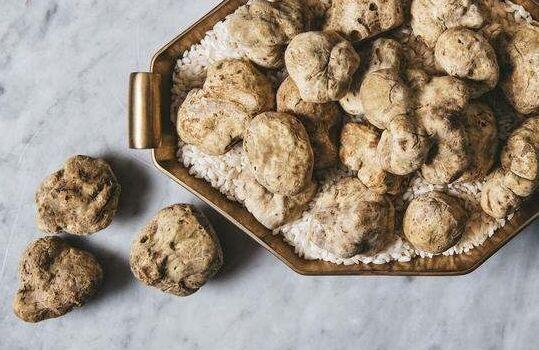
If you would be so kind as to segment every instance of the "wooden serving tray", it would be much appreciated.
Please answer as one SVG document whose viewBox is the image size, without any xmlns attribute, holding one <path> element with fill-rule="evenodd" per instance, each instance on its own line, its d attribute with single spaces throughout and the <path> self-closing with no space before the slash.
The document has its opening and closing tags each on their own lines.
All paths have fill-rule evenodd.
<svg viewBox="0 0 539 350">
<path fill-rule="evenodd" d="M 392 262 L 380 265 L 370 264 L 340 265 L 317 260 L 305 260 L 294 253 L 294 249 L 284 241 L 280 235 L 274 235 L 254 218 L 242 205 L 227 198 L 205 181 L 191 176 L 188 171 L 176 158 L 177 138 L 174 126 L 169 121 L 171 98 L 172 74 L 177 59 L 186 50 L 200 41 L 213 26 L 247 2 L 246 0 L 225 0 L 209 13 L 158 51 L 154 56 L 151 63 L 151 73 L 132 73 L 130 79 L 129 122 L 129 143 L 131 148 L 144 149 L 151 149 L 154 164 L 158 169 L 212 207 L 236 225 L 252 238 L 296 272 L 305 275 L 460 275 L 472 272 L 539 216 L 539 193 L 530 198 L 526 203 L 503 228 L 499 230 L 481 246 L 475 248 L 469 252 L 453 256 L 436 256 L 430 259 L 416 258 L 408 262 Z M 512 0 L 522 5 L 537 19 L 539 15 L 539 5 L 532 0 Z"/>
</svg>

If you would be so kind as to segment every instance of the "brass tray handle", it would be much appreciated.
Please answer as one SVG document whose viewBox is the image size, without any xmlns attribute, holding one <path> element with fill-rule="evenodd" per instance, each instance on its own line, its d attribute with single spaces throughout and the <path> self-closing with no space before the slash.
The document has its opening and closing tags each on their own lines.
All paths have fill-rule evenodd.
<svg viewBox="0 0 539 350">
<path fill-rule="evenodd" d="M 129 103 L 128 107 L 129 141 L 129 148 L 136 149 L 148 149 L 159 148 L 161 141 L 162 130 L 161 117 L 161 100 L 161 83 L 162 79 L 160 74 L 145 72 L 135 72 L 130 74 L 129 85 Z"/>
</svg>

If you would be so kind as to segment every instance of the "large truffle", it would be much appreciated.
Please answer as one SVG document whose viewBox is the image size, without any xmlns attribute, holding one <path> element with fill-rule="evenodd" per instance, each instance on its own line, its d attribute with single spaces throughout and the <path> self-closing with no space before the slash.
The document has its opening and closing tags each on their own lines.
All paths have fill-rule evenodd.
<svg viewBox="0 0 539 350">
<path fill-rule="evenodd" d="M 360 58 L 351 43 L 335 32 L 307 32 L 298 35 L 291 41 L 285 52 L 286 67 L 291 78 L 297 86 L 304 101 L 316 103 L 321 103 L 340 100 L 348 91 L 354 74 L 359 66 Z"/>
<path fill-rule="evenodd" d="M 350 0 L 333 0 L 332 5 L 327 13 L 327 20 L 323 29 L 336 31 L 344 35 L 352 41 L 359 41 L 400 26 L 404 21 L 404 16 L 403 1 L 399 0 L 370 0 L 366 1 Z"/>
<path fill-rule="evenodd" d="M 291 196 L 299 193 L 311 181 L 313 169 L 314 158 L 313 153 L 307 132 L 298 119 L 289 114 L 277 112 L 266 112 L 255 117 L 250 123 L 244 141 L 243 146 L 249 160 L 250 166 L 258 182 L 273 193 Z"/>
<path fill-rule="evenodd" d="M 406 210 L 403 221 L 403 232 L 405 237 L 416 249 L 433 254 L 438 254 L 445 251 L 457 243 L 463 232 L 468 215 L 460 199 L 451 196 L 442 192 L 433 191 L 412 200 Z"/>
<path fill-rule="evenodd" d="M 356 178 L 348 177 L 339 180 L 321 193 L 315 202 L 313 210 L 315 225 L 311 236 L 314 244 L 340 258 L 349 258 L 358 254 L 374 254 L 385 247 L 394 232 L 395 218 L 393 205 L 385 196 L 371 191 Z"/>
<path fill-rule="evenodd" d="M 453 28 L 461 27 L 478 29 L 484 25 L 485 17 L 478 0 L 439 0 L 435 1 L 429 0 L 413 0 L 411 4 L 411 25 L 414 35 L 421 37 L 430 47 L 434 47 L 440 35 L 448 29 Z"/>
<path fill-rule="evenodd" d="M 396 69 L 388 68 L 371 72 L 366 75 L 360 89 L 360 96 L 366 119 L 376 127 L 384 130 L 378 146 L 378 151 L 382 168 L 396 175 L 406 175 L 420 168 L 424 161 L 429 147 L 429 141 L 424 129 L 417 122 L 412 112 L 413 105 L 411 92 Z"/>
<path fill-rule="evenodd" d="M 245 53 L 249 59 L 261 66 L 269 68 L 278 68 L 284 66 L 283 55 L 290 40 L 298 34 L 309 30 L 313 20 L 313 15 L 308 7 L 304 5 L 302 0 L 278 0 L 274 1 L 254 0 L 239 8 L 227 21 L 229 32 L 231 37 Z"/>
<path fill-rule="evenodd" d="M 338 103 L 334 102 L 322 103 L 320 104 L 308 102 L 302 100 L 298 89 L 294 82 L 288 77 L 280 86 L 277 93 L 277 111 L 292 114 L 298 118 L 304 126 L 309 136 L 314 154 L 314 168 L 319 169 L 326 168 L 335 165 L 338 159 L 338 135 L 340 130 L 342 115 Z"/>
<path fill-rule="evenodd" d="M 138 235 L 131 247 L 130 261 L 131 269 L 137 279 L 147 285 L 155 287 L 178 296 L 187 296 L 194 293 L 216 274 L 223 262 L 223 254 L 217 237 L 211 225 L 205 216 L 192 205 L 184 204 L 176 204 L 161 210 L 157 214 Z"/>
<path fill-rule="evenodd" d="M 539 113 L 539 27 L 529 24 L 522 24 L 515 27 L 509 36 L 502 41 L 501 50 L 502 63 L 504 67 L 500 81 L 503 91 L 513 106 L 519 113 L 528 114 Z"/>
<path fill-rule="evenodd" d="M 273 109 L 275 105 L 274 89 L 268 78 L 264 75 L 249 61 L 236 59 L 230 59 L 217 62 L 208 69 L 208 74 L 203 89 L 194 89 L 190 91 L 178 111 L 177 122 L 177 130 L 180 137 L 184 142 L 195 145 L 203 152 L 212 155 L 220 155 L 226 153 L 237 142 L 242 139 L 248 123 L 256 114 Z"/>
<path fill-rule="evenodd" d="M 59 237 L 43 237 L 30 244 L 22 255 L 19 264 L 19 275 L 20 285 L 13 302 L 13 308 L 16 316 L 27 322 L 38 322 L 46 319 L 58 317 L 64 315 L 75 307 L 83 306 L 88 299 L 95 294 L 101 284 L 103 276 L 102 268 L 96 259 L 88 252 L 72 247 Z"/>
<path fill-rule="evenodd" d="M 42 182 L 37 191 L 35 198 L 37 209 L 37 223 L 40 230 L 49 233 L 65 232 L 78 235 L 86 235 L 94 233 L 105 228 L 110 224 L 117 209 L 120 192 L 120 186 L 110 166 L 103 159 L 95 159 L 88 156 L 79 155 L 70 158 L 65 162 L 62 169 L 50 175 Z"/>
<path fill-rule="evenodd" d="M 438 65 L 449 75 L 468 80 L 476 96 L 494 88 L 498 84 L 499 69 L 495 51 L 489 43 L 480 33 L 464 28 L 453 28 L 445 31 L 439 38 L 435 47 L 435 58 Z"/>
</svg>

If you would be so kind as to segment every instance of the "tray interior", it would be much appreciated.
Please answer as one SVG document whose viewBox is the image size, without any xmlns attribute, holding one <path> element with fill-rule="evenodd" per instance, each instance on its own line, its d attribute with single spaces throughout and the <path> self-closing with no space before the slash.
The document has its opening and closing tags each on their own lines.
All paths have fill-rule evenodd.
<svg viewBox="0 0 539 350">
<path fill-rule="evenodd" d="M 177 58 L 187 49 L 201 40 L 207 31 L 237 8 L 247 2 L 246 0 L 229 0 L 222 3 L 203 18 L 158 51 L 152 60 L 151 71 L 162 75 L 162 100 L 163 132 L 161 146 L 153 150 L 153 159 L 156 167 L 218 211 L 295 271 L 307 275 L 457 275 L 471 272 L 498 250 L 539 215 L 539 194 L 534 195 L 526 203 L 504 227 L 499 230 L 481 246 L 474 249 L 468 253 L 451 256 L 436 256 L 430 259 L 417 258 L 405 263 L 395 262 L 379 265 L 371 264 L 339 265 L 327 262 L 302 259 L 294 253 L 293 247 L 284 242 L 280 236 L 276 236 L 263 226 L 240 204 L 229 200 L 207 182 L 189 175 L 188 170 L 176 160 L 177 138 L 174 129 L 168 119 L 170 109 L 172 74 Z M 522 4 L 535 18 L 539 18 L 539 6 L 532 0 L 512 1 Z"/>
</svg>

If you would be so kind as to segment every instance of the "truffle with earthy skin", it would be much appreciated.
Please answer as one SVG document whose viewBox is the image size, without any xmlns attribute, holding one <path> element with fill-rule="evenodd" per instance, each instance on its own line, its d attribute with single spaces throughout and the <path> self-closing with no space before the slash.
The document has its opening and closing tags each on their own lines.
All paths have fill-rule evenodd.
<svg viewBox="0 0 539 350">
<path fill-rule="evenodd" d="M 272 193 L 258 183 L 248 168 L 241 173 L 239 181 L 242 185 L 238 187 L 237 192 L 238 199 L 242 200 L 248 211 L 263 225 L 267 228 L 272 230 L 296 219 L 308 208 L 308 204 L 316 194 L 317 186 L 316 182 L 311 181 L 297 194 L 291 196 L 287 196 Z"/>
<path fill-rule="evenodd" d="M 356 172 L 358 177 L 365 186 L 377 193 L 385 194 L 383 193 L 397 194 L 402 188 L 404 178 L 390 173 L 382 169 L 377 151 L 377 147 L 380 140 L 380 132 L 370 124 L 349 122 L 345 124 L 342 130 L 340 140 L 340 158 L 342 163 L 350 170 Z"/>
<path fill-rule="evenodd" d="M 335 32 L 305 32 L 294 37 L 287 48 L 285 54 L 286 67 L 291 78 L 298 88 L 302 99 L 307 102 L 322 103 L 340 100 L 348 91 L 354 74 L 359 66 L 360 58 L 351 43 Z"/>
<path fill-rule="evenodd" d="M 178 110 L 177 121 L 177 132 L 182 141 L 197 146 L 202 152 L 212 155 L 222 155 L 232 148 L 234 144 L 242 139 L 248 123 L 256 114 L 275 108 L 275 92 L 269 79 L 264 75 L 249 61 L 238 59 L 227 59 L 216 63 L 209 68 L 207 77 L 202 89 L 192 89 Z"/>
<path fill-rule="evenodd" d="M 497 218 L 503 218 L 512 213 L 517 209 L 525 198 L 533 194 L 539 182 L 539 116 L 535 116 L 524 121 L 521 126 L 514 130 L 507 140 L 501 155 L 501 167 L 489 177 L 483 187 L 481 199 L 481 205 L 484 211 L 491 216 Z"/>
<path fill-rule="evenodd" d="M 439 38 L 435 47 L 435 58 L 438 65 L 448 74 L 469 81 L 471 87 L 474 92 L 474 96 L 478 96 L 494 88 L 498 84 L 499 69 L 495 51 L 488 41 L 479 33 L 465 28 L 464 28 L 453 28 L 445 31 Z"/>
<path fill-rule="evenodd" d="M 83 306 L 89 298 L 95 294 L 101 285 L 103 274 L 102 268 L 96 259 L 88 252 L 72 247 L 61 238 L 48 236 L 37 240 L 29 245 L 21 257 L 19 265 L 19 277 L 20 285 L 13 302 L 13 308 L 17 317 L 27 322 L 37 322 L 47 319 L 62 316 L 74 308 Z"/>
<path fill-rule="evenodd" d="M 394 232 L 395 218 L 394 207 L 387 197 L 369 190 L 358 178 L 348 177 L 339 180 L 321 193 L 315 202 L 313 210 L 313 219 L 318 227 L 314 229 L 311 236 L 314 244 L 340 258 L 349 258 L 359 254 L 374 254 L 384 248 L 391 238 Z"/>
<path fill-rule="evenodd" d="M 277 111 L 292 114 L 298 118 L 304 126 L 309 136 L 314 154 L 314 169 L 320 169 L 329 167 L 335 165 L 338 159 L 338 135 L 341 127 L 342 113 L 337 102 L 333 102 L 323 103 L 319 104 L 308 102 L 302 100 L 298 89 L 294 82 L 288 77 L 280 86 L 277 93 Z"/>
<path fill-rule="evenodd" d="M 365 118 L 377 128 L 384 130 L 378 146 L 378 151 L 382 168 L 396 175 L 406 175 L 420 168 L 424 161 L 428 151 L 429 143 L 425 130 L 418 124 L 412 113 L 413 102 L 411 92 L 397 70 L 392 68 L 387 68 L 371 72 L 366 75 L 360 89 L 360 96 L 365 114 Z"/>
<path fill-rule="evenodd" d="M 436 1 L 426 0 L 413 0 L 411 4 L 411 25 L 414 35 L 421 37 L 429 47 L 434 47 L 440 35 L 448 29 L 462 27 L 476 29 L 481 28 L 485 22 L 485 16 L 478 0 L 440 0 Z"/>
<path fill-rule="evenodd" d="M 312 26 L 313 15 L 308 7 L 304 5 L 302 0 L 277 0 L 272 2 L 264 0 L 254 0 L 238 9 L 227 21 L 230 36 L 244 52 L 248 58 L 260 66 L 268 68 L 281 68 L 284 64 L 283 55 L 286 48 L 292 38 L 299 34 L 308 30 Z"/>
<path fill-rule="evenodd" d="M 37 208 L 37 223 L 40 230 L 49 233 L 65 232 L 78 235 L 88 235 L 101 230 L 109 226 L 117 210 L 120 192 L 120 186 L 109 164 L 103 160 L 81 155 L 77 155 L 66 160 L 62 169 L 50 175 L 40 184 L 35 197 Z"/>
<path fill-rule="evenodd" d="M 299 120 L 290 114 L 278 112 L 266 112 L 255 117 L 250 123 L 244 141 L 243 146 L 248 158 L 251 169 L 257 181 L 271 192 L 288 196 L 299 194 L 312 179 L 314 159 L 313 153 L 307 132 Z"/>
<path fill-rule="evenodd" d="M 338 32 L 344 35 L 352 41 L 360 41 L 397 27 L 403 24 L 404 20 L 404 14 L 403 1 L 399 0 L 371 0 L 367 1 L 349 0 L 333 0 L 332 5 L 326 14 L 327 18 L 324 26 L 324 30 L 330 30 Z"/>
<path fill-rule="evenodd" d="M 194 206 L 186 204 L 176 204 L 161 210 L 157 214 L 138 235 L 131 247 L 130 260 L 131 269 L 136 278 L 145 284 L 178 296 L 188 296 L 199 290 L 208 280 L 214 276 L 221 267 L 223 262 L 223 255 L 219 241 L 208 219 Z"/>
<path fill-rule="evenodd" d="M 403 221 L 403 232 L 405 237 L 415 248 L 428 253 L 435 254 L 440 254 L 456 244 L 462 235 L 468 215 L 461 200 L 444 193 L 443 192 L 433 191 L 412 200 L 406 210 Z"/>
<path fill-rule="evenodd" d="M 530 114 L 539 113 L 539 69 L 539 26 L 528 24 L 522 24 L 515 27 L 508 36 L 501 41 L 501 59 L 503 68 L 500 84 L 506 96 L 513 106 L 519 113 L 526 114 Z"/>
</svg>

